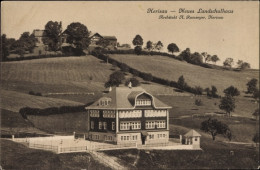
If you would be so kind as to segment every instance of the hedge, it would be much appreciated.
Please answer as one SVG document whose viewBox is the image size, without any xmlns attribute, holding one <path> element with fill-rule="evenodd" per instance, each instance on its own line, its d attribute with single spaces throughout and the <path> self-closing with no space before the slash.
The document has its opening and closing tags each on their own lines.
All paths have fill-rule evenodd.
<svg viewBox="0 0 260 170">
<path fill-rule="evenodd" d="M 142 78 L 147 81 L 151 81 L 156 83 L 168 86 L 177 88 L 179 89 L 177 82 L 173 81 L 154 76 L 150 73 L 148 73 L 142 72 L 136 69 L 135 69 L 124 63 L 122 63 L 114 59 L 109 57 L 108 55 L 104 55 L 101 51 L 95 50 L 93 50 L 91 54 L 96 57 L 104 61 L 107 61 L 107 57 L 109 63 L 119 67 L 122 71 L 127 71 L 134 75 Z M 201 92 L 197 90 L 197 87 L 191 87 L 188 85 L 187 84 L 183 90 L 197 95 L 201 95 Z"/>
<path fill-rule="evenodd" d="M 67 106 L 55 107 L 43 108 L 45 109 L 35 108 L 25 107 L 20 109 L 19 112 L 22 116 L 23 118 L 27 119 L 27 115 L 35 115 L 44 116 L 56 114 L 70 113 L 77 112 L 81 112 L 85 111 L 85 109 L 86 105 L 82 105 L 78 106 Z"/>
</svg>

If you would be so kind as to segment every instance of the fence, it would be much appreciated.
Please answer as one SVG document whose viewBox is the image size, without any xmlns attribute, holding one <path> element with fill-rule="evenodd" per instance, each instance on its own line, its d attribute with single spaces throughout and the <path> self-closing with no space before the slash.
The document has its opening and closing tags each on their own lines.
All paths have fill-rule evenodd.
<svg viewBox="0 0 260 170">
<path fill-rule="evenodd" d="M 111 145 L 113 144 L 105 145 L 91 145 L 89 149 L 90 150 L 102 150 L 117 149 L 132 148 L 137 148 L 137 144 L 135 143 L 131 143 L 129 144 L 125 144 Z"/>
<path fill-rule="evenodd" d="M 83 152 L 87 151 L 87 146 L 80 146 L 78 147 L 61 147 L 59 151 L 59 153 L 63 153 L 78 152 Z"/>
<path fill-rule="evenodd" d="M 39 144 L 29 143 L 29 148 L 31 148 L 45 150 L 51 151 L 57 153 L 59 152 L 59 147 L 58 146 L 46 145 Z"/>
</svg>

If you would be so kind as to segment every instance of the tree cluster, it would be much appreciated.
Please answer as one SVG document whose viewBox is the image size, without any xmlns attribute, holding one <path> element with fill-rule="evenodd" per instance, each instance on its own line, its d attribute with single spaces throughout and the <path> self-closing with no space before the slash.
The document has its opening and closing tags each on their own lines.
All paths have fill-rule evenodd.
<svg viewBox="0 0 260 170">
<path fill-rule="evenodd" d="M 206 88 L 205 91 L 207 96 L 210 97 L 217 98 L 220 96 L 217 94 L 217 90 L 216 86 L 212 85 L 214 86 L 211 86 L 211 90 L 210 88 Z"/>
</svg>

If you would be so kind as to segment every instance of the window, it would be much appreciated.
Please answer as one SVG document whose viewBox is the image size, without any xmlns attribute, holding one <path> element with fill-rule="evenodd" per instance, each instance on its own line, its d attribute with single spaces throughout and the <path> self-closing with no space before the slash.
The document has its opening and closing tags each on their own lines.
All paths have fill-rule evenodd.
<svg viewBox="0 0 260 170">
<path fill-rule="evenodd" d="M 197 141 L 197 137 L 195 137 L 195 141 Z"/>
<path fill-rule="evenodd" d="M 94 129 L 94 121 L 91 121 L 91 129 Z"/>
<path fill-rule="evenodd" d="M 105 131 L 107 128 L 107 122 L 103 122 L 103 125 Z"/>
<path fill-rule="evenodd" d="M 121 136 L 121 141 L 123 141 L 123 136 Z"/>
<path fill-rule="evenodd" d="M 137 135 L 133 135 L 132 138 L 132 140 L 137 140 Z"/>
<path fill-rule="evenodd" d="M 130 130 L 141 129 L 141 122 L 133 121 L 135 122 L 121 122 L 120 125 L 120 130 Z"/>
<path fill-rule="evenodd" d="M 112 122 L 112 130 L 115 130 L 115 122 Z"/>
<path fill-rule="evenodd" d="M 154 134 L 150 134 L 149 137 L 149 139 L 154 139 Z"/>
<path fill-rule="evenodd" d="M 142 117 L 142 111 L 140 110 L 134 110 L 132 111 L 119 111 L 119 118 L 138 118 Z"/>
<path fill-rule="evenodd" d="M 102 122 L 99 122 L 99 129 L 102 129 Z"/>
<path fill-rule="evenodd" d="M 137 99 L 136 102 L 136 106 L 150 106 L 151 104 L 151 100 L 149 99 Z"/>
<path fill-rule="evenodd" d="M 99 117 L 99 110 L 90 110 L 90 117 Z"/>
</svg>

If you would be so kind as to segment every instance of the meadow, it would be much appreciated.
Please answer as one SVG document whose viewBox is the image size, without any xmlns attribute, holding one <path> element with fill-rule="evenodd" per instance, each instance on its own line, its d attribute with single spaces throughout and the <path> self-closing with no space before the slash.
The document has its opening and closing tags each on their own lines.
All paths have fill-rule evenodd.
<svg viewBox="0 0 260 170">
<path fill-rule="evenodd" d="M 112 58 L 117 60 L 117 61 L 125 63 L 131 67 L 143 72 L 150 73 L 155 76 L 170 80 L 177 81 L 180 76 L 183 75 L 186 81 L 191 87 L 200 86 L 203 88 L 211 87 L 213 85 L 217 87 L 219 94 L 223 95 L 223 90 L 232 85 L 238 88 L 244 96 L 247 89 L 246 83 L 251 79 L 255 78 L 259 80 L 259 71 L 257 70 L 234 71 L 230 71 L 225 69 L 219 70 L 221 69 L 211 69 L 198 66 L 187 63 L 186 62 L 177 60 L 167 57 L 155 55 L 151 56 L 145 55 L 120 55 L 114 54 L 112 55 L 108 55 Z"/>
<path fill-rule="evenodd" d="M 71 92 L 92 92 L 99 91 L 104 89 L 104 82 L 106 82 L 109 76 L 112 73 L 111 66 L 112 65 L 102 64 L 100 60 L 92 56 L 72 57 L 49 58 L 41 59 L 18 61 L 1 63 L 1 75 L 2 87 L 3 89 L 19 91 L 27 93 L 31 90 L 32 91 L 43 93 Z"/>
<path fill-rule="evenodd" d="M 4 90 L 0 90 L 1 96 L 1 108 L 15 112 L 19 112 L 20 109 L 24 107 L 41 108 L 55 107 L 64 106 L 73 106 L 84 105 L 81 103 L 68 100 L 54 98 L 38 96 L 21 93 L 16 91 Z"/>
</svg>

